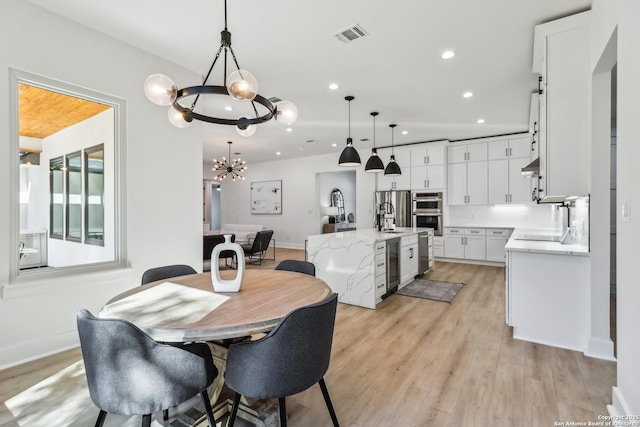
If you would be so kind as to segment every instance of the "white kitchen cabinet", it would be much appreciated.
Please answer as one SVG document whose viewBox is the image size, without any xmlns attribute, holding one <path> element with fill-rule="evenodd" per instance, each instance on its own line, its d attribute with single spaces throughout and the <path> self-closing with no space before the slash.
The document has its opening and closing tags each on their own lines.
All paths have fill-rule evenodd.
<svg viewBox="0 0 640 427">
<path fill-rule="evenodd" d="M 584 352 L 588 348 L 589 318 L 589 271 L 590 262 L 589 256 L 527 252 L 508 250 L 507 255 L 506 305 L 507 323 L 513 327 L 513 338 Z"/>
<path fill-rule="evenodd" d="M 433 239 L 433 253 L 434 257 L 436 257 L 441 258 L 445 256 L 444 245 L 445 245 L 444 238 L 443 236 L 434 236 Z"/>
<path fill-rule="evenodd" d="M 418 234 L 401 238 L 400 261 L 400 283 L 397 289 L 400 289 L 412 281 L 418 275 L 419 271 L 418 240 Z"/>
<path fill-rule="evenodd" d="M 533 72 L 540 74 L 542 95 L 540 95 L 538 125 L 539 123 L 538 148 L 540 161 L 539 198 L 557 196 L 580 195 L 587 194 L 589 179 L 588 145 L 590 129 L 590 95 L 591 75 L 590 52 L 590 11 L 585 12 L 536 26 L 534 37 L 534 51 Z"/>
<path fill-rule="evenodd" d="M 411 149 L 408 145 L 402 147 L 395 147 L 393 150 L 395 158 L 401 170 L 402 174 L 398 176 L 390 176 L 380 173 L 376 174 L 378 181 L 378 191 L 397 190 L 411 190 L 411 172 L 410 168 L 411 162 Z M 386 166 L 390 160 L 391 152 L 391 148 L 386 148 L 377 151 L 386 168 Z"/>
<path fill-rule="evenodd" d="M 411 166 L 411 190 L 440 190 L 444 189 L 445 181 L 444 177 L 445 175 L 443 163 L 438 165 Z"/>
<path fill-rule="evenodd" d="M 445 227 L 444 238 L 445 242 L 444 247 L 445 257 L 452 258 L 478 260 L 485 260 L 486 256 L 485 229 L 475 228 L 459 228 Z"/>
<path fill-rule="evenodd" d="M 522 176 L 521 169 L 531 162 L 531 139 L 528 135 L 523 137 L 492 141 L 488 143 L 488 204 L 492 205 L 499 204 L 508 204 L 515 203 L 520 204 L 532 202 L 531 179 Z"/>
<path fill-rule="evenodd" d="M 486 229 L 486 261 L 502 262 L 506 262 L 506 255 L 505 246 L 509 239 L 510 233 L 510 229 Z"/>
<path fill-rule="evenodd" d="M 531 157 L 531 140 L 528 135 L 520 137 L 488 142 L 488 160 L 496 160 L 514 158 Z"/>
<path fill-rule="evenodd" d="M 461 163 L 470 162 L 485 161 L 488 159 L 487 154 L 487 142 L 478 142 L 480 143 L 460 144 L 451 145 L 447 147 L 447 159 L 448 163 Z"/>
<path fill-rule="evenodd" d="M 458 163 L 449 164 L 447 168 L 448 176 L 448 205 L 486 205 L 488 201 L 488 166 L 486 161 L 480 162 Z"/>
<path fill-rule="evenodd" d="M 488 204 L 515 204 L 532 203 L 531 186 L 531 180 L 521 175 L 521 169 L 525 166 L 530 163 L 530 159 L 526 157 L 524 158 L 516 158 L 497 160 L 492 160 L 488 162 Z"/>
<path fill-rule="evenodd" d="M 433 142 L 412 146 L 411 151 L 411 166 L 438 165 L 442 165 L 446 162 L 444 160 L 445 154 L 444 150 L 446 141 Z"/>
<path fill-rule="evenodd" d="M 474 144 L 457 145 L 447 147 L 448 151 L 447 179 L 448 197 L 448 205 L 486 205 L 488 201 L 488 175 L 487 154 L 487 143 L 472 143 Z"/>
</svg>

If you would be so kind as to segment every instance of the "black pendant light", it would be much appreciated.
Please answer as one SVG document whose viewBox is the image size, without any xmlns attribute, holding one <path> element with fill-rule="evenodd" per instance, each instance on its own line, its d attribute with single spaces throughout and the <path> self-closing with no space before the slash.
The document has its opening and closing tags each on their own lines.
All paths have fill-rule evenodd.
<svg viewBox="0 0 640 427">
<path fill-rule="evenodd" d="M 389 126 L 392 131 L 392 152 L 389 163 L 387 165 L 384 172 L 384 175 L 389 176 L 397 176 L 402 174 L 401 170 L 395 159 L 393 148 L 394 140 L 394 129 L 396 126 L 396 124 L 390 124 Z"/>
<path fill-rule="evenodd" d="M 378 173 L 384 171 L 384 165 L 377 153 L 377 150 L 375 146 L 375 118 L 380 113 L 376 112 L 370 112 L 371 116 L 373 116 L 373 120 L 374 124 L 373 129 L 373 144 L 372 153 L 365 166 L 365 171 L 371 173 Z"/>
<path fill-rule="evenodd" d="M 352 96 L 346 96 L 345 98 L 349 103 L 349 132 L 347 140 L 347 145 L 343 150 L 340 156 L 339 161 L 339 166 L 359 166 L 361 163 L 360 157 L 357 151 L 353 146 L 352 141 L 350 134 L 350 102 L 355 98 Z"/>
</svg>

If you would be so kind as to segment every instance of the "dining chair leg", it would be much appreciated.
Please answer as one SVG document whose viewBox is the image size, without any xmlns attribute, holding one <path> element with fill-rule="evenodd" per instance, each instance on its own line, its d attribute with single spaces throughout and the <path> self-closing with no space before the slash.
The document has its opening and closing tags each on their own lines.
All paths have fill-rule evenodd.
<svg viewBox="0 0 640 427">
<path fill-rule="evenodd" d="M 324 379 L 325 378 L 321 378 L 319 382 L 322 392 L 323 395 L 333 423 L 334 427 L 339 427 L 339 424 L 332 404 L 330 398 Z"/>
<path fill-rule="evenodd" d="M 282 398 L 278 398 L 279 413 L 280 423 L 280 427 L 286 427 L 287 425 L 286 408 L 285 397 L 280 397 Z"/>
<path fill-rule="evenodd" d="M 208 421 L 210 426 L 212 427 L 216 427 L 216 424 L 215 417 L 212 410 L 209 396 L 206 389 L 201 392 L 201 395 L 203 402 Z"/>
<path fill-rule="evenodd" d="M 151 414 L 144 414 L 142 418 L 142 427 L 150 427 L 151 425 Z"/>
<path fill-rule="evenodd" d="M 227 427 L 233 427 L 234 425 L 240 401 L 241 396 L 240 394 L 236 392 L 233 399 L 232 409 L 228 420 Z"/>
<path fill-rule="evenodd" d="M 98 417 L 95 424 L 95 427 L 102 427 L 103 425 L 107 414 L 106 411 L 100 410 Z"/>
<path fill-rule="evenodd" d="M 164 409 L 163 412 L 163 420 L 166 421 L 169 419 L 169 411 L 168 409 Z"/>
</svg>

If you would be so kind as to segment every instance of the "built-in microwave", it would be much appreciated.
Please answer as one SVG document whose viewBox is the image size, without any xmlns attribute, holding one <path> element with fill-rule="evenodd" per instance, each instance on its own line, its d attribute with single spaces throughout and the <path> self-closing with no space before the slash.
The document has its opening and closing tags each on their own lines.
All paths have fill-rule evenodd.
<svg viewBox="0 0 640 427">
<path fill-rule="evenodd" d="M 413 213 L 442 213 L 443 201 L 443 193 L 441 192 L 432 193 L 414 192 L 412 195 L 412 201 Z"/>
<path fill-rule="evenodd" d="M 441 192 L 430 193 L 420 192 L 414 192 L 412 195 L 412 214 L 413 218 L 412 223 L 412 227 L 427 228 L 432 228 L 434 231 L 434 235 L 441 236 L 443 231 L 442 220 L 443 198 L 443 193 Z"/>
</svg>

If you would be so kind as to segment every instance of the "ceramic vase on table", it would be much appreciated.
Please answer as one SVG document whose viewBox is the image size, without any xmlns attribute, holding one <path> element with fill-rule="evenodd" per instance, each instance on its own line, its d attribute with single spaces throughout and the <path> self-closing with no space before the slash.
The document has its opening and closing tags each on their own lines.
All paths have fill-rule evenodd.
<svg viewBox="0 0 640 427">
<path fill-rule="evenodd" d="M 211 256 L 211 278 L 213 286 L 215 292 L 239 292 L 242 284 L 245 267 L 244 251 L 240 245 L 236 243 L 232 243 L 230 234 L 224 234 L 225 241 L 217 245 L 213 248 Z M 219 257 L 222 251 L 228 251 L 230 250 L 235 251 L 237 262 L 237 273 L 235 279 L 225 280 L 220 277 L 219 266 Z"/>
</svg>

